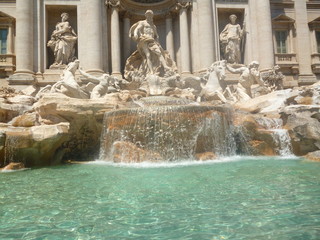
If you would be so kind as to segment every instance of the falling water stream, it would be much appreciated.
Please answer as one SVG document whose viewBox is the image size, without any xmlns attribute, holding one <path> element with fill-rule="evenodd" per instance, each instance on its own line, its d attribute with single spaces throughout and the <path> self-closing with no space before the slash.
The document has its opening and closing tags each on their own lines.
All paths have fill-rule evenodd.
<svg viewBox="0 0 320 240">
<path fill-rule="evenodd" d="M 104 120 L 104 128 L 101 143 L 100 159 L 110 159 L 114 158 L 115 152 L 119 150 L 119 144 L 121 143 L 127 148 L 130 146 L 144 152 L 146 160 L 156 160 L 151 157 L 156 156 L 159 161 L 175 161 L 183 159 L 194 159 L 197 153 L 213 152 L 216 156 L 228 156 L 234 154 L 234 144 L 232 140 L 232 128 L 228 108 L 209 106 L 186 105 L 186 101 L 172 98 L 162 97 L 156 98 L 144 99 L 143 108 L 122 109 L 106 113 Z M 127 151 L 121 151 L 120 161 L 125 161 L 129 154 Z"/>
<path fill-rule="evenodd" d="M 287 130 L 282 128 L 283 124 L 282 119 L 278 119 L 270 118 L 262 117 L 264 118 L 259 118 L 258 117 L 257 122 L 268 130 L 272 132 L 272 136 L 276 147 L 278 148 L 276 150 L 280 156 L 291 156 L 293 155 L 292 150 L 291 140 Z"/>
</svg>

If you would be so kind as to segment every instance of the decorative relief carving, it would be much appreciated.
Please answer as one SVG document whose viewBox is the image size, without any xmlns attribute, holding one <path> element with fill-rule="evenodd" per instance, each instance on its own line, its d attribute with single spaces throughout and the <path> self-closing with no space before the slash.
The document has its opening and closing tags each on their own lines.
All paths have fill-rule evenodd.
<svg viewBox="0 0 320 240">
<path fill-rule="evenodd" d="M 177 10 L 186 9 L 187 9 L 192 6 L 192 2 L 190 1 L 182 0 L 178 0 L 177 3 Z"/>
<path fill-rule="evenodd" d="M 110 7 L 112 8 L 116 8 L 120 6 L 120 0 L 106 0 L 105 4 Z"/>
</svg>

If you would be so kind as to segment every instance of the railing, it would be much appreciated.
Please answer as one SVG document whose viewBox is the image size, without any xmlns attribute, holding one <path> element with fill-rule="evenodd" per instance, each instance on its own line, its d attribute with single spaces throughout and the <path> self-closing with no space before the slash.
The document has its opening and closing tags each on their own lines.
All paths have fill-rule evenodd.
<svg viewBox="0 0 320 240">
<path fill-rule="evenodd" d="M 287 53 L 289 54 L 275 54 L 276 62 L 276 64 L 295 64 L 297 63 L 296 54 L 290 53 L 291 54 Z"/>
<path fill-rule="evenodd" d="M 9 72 L 9 73 L 14 71 L 15 69 L 15 63 L 16 59 L 15 55 L 11 54 L 0 54 L 0 71 L 2 71 Z"/>
<path fill-rule="evenodd" d="M 311 55 L 312 65 L 312 69 L 314 73 L 320 73 L 320 53 L 314 53 Z"/>
<path fill-rule="evenodd" d="M 320 53 L 313 53 L 311 56 L 312 60 L 312 64 L 320 64 Z"/>
</svg>

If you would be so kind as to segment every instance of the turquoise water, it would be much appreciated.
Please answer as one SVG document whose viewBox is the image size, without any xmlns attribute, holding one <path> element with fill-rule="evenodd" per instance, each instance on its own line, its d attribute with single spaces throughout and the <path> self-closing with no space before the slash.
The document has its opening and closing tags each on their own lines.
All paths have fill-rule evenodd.
<svg viewBox="0 0 320 240">
<path fill-rule="evenodd" d="M 160 165 L 153 167 L 147 165 L 136 165 L 132 166 L 99 164 L 78 164 L 6 173 L 0 173 L 1 188 L 0 193 L 0 239 L 153 239 L 209 239 L 213 240 L 230 239 L 320 239 L 320 163 L 305 162 L 301 160 L 238 158 L 227 161 L 202 164 L 185 164 L 173 166 Z"/>
</svg>

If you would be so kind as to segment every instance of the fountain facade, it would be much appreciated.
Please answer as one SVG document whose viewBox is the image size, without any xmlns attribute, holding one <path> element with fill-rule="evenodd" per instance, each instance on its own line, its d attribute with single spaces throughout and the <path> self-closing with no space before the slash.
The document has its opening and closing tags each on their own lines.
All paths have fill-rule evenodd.
<svg viewBox="0 0 320 240">
<path fill-rule="evenodd" d="M 318 135 L 314 134 L 305 141 L 303 147 L 299 145 L 304 127 L 293 121 L 292 112 L 285 111 L 289 104 L 319 104 L 319 85 L 315 84 L 304 90 L 284 89 L 284 76 L 277 66 L 267 69 L 260 70 L 261 64 L 256 60 L 247 65 L 240 63 L 239 45 L 228 50 L 228 59 L 213 62 L 197 76 L 179 70 L 170 51 L 164 49 L 155 25 L 153 11 L 147 9 L 144 20 L 140 19 L 127 29 L 132 40 L 137 43 L 137 49 L 126 61 L 124 79 L 119 75 L 93 72 L 80 67 L 81 63 L 78 59 L 59 64 L 66 66 L 60 78 L 52 85 L 48 85 L 42 88 L 35 84 L 22 93 L 12 92 L 4 93 L 1 103 L 3 120 L 0 153 L 3 157 L 2 165 L 12 161 L 23 161 L 26 166 L 38 165 L 39 159 L 46 159 L 46 165 L 64 160 L 98 158 L 100 148 L 100 159 L 115 162 L 172 161 L 186 159 L 194 159 L 205 160 L 238 154 L 251 155 L 290 155 L 290 142 L 294 153 L 300 155 L 319 149 Z M 233 22 L 226 27 L 226 33 L 235 29 L 241 31 L 241 41 L 230 42 L 230 45 L 244 42 L 246 30 Z M 311 113 L 319 108 L 310 107 L 308 117 L 312 119 L 312 128 L 318 124 L 318 115 Z M 270 127 L 265 119 L 283 119 L 283 125 L 275 127 Z M 177 10 L 184 12 L 191 4 L 179 2 Z M 181 47 L 181 54 L 187 58 L 186 50 Z M 229 82 L 230 73 L 237 81 Z M 181 61 L 182 67 L 186 66 L 187 61 Z M 50 134 L 39 134 L 45 130 Z M 229 41 L 228 34 L 223 41 Z M 110 6 L 118 6 L 114 1 Z M 181 32 L 181 38 L 186 33 Z M 12 137 L 14 131 L 14 142 Z M 283 130 L 284 126 L 288 131 Z"/>
</svg>

